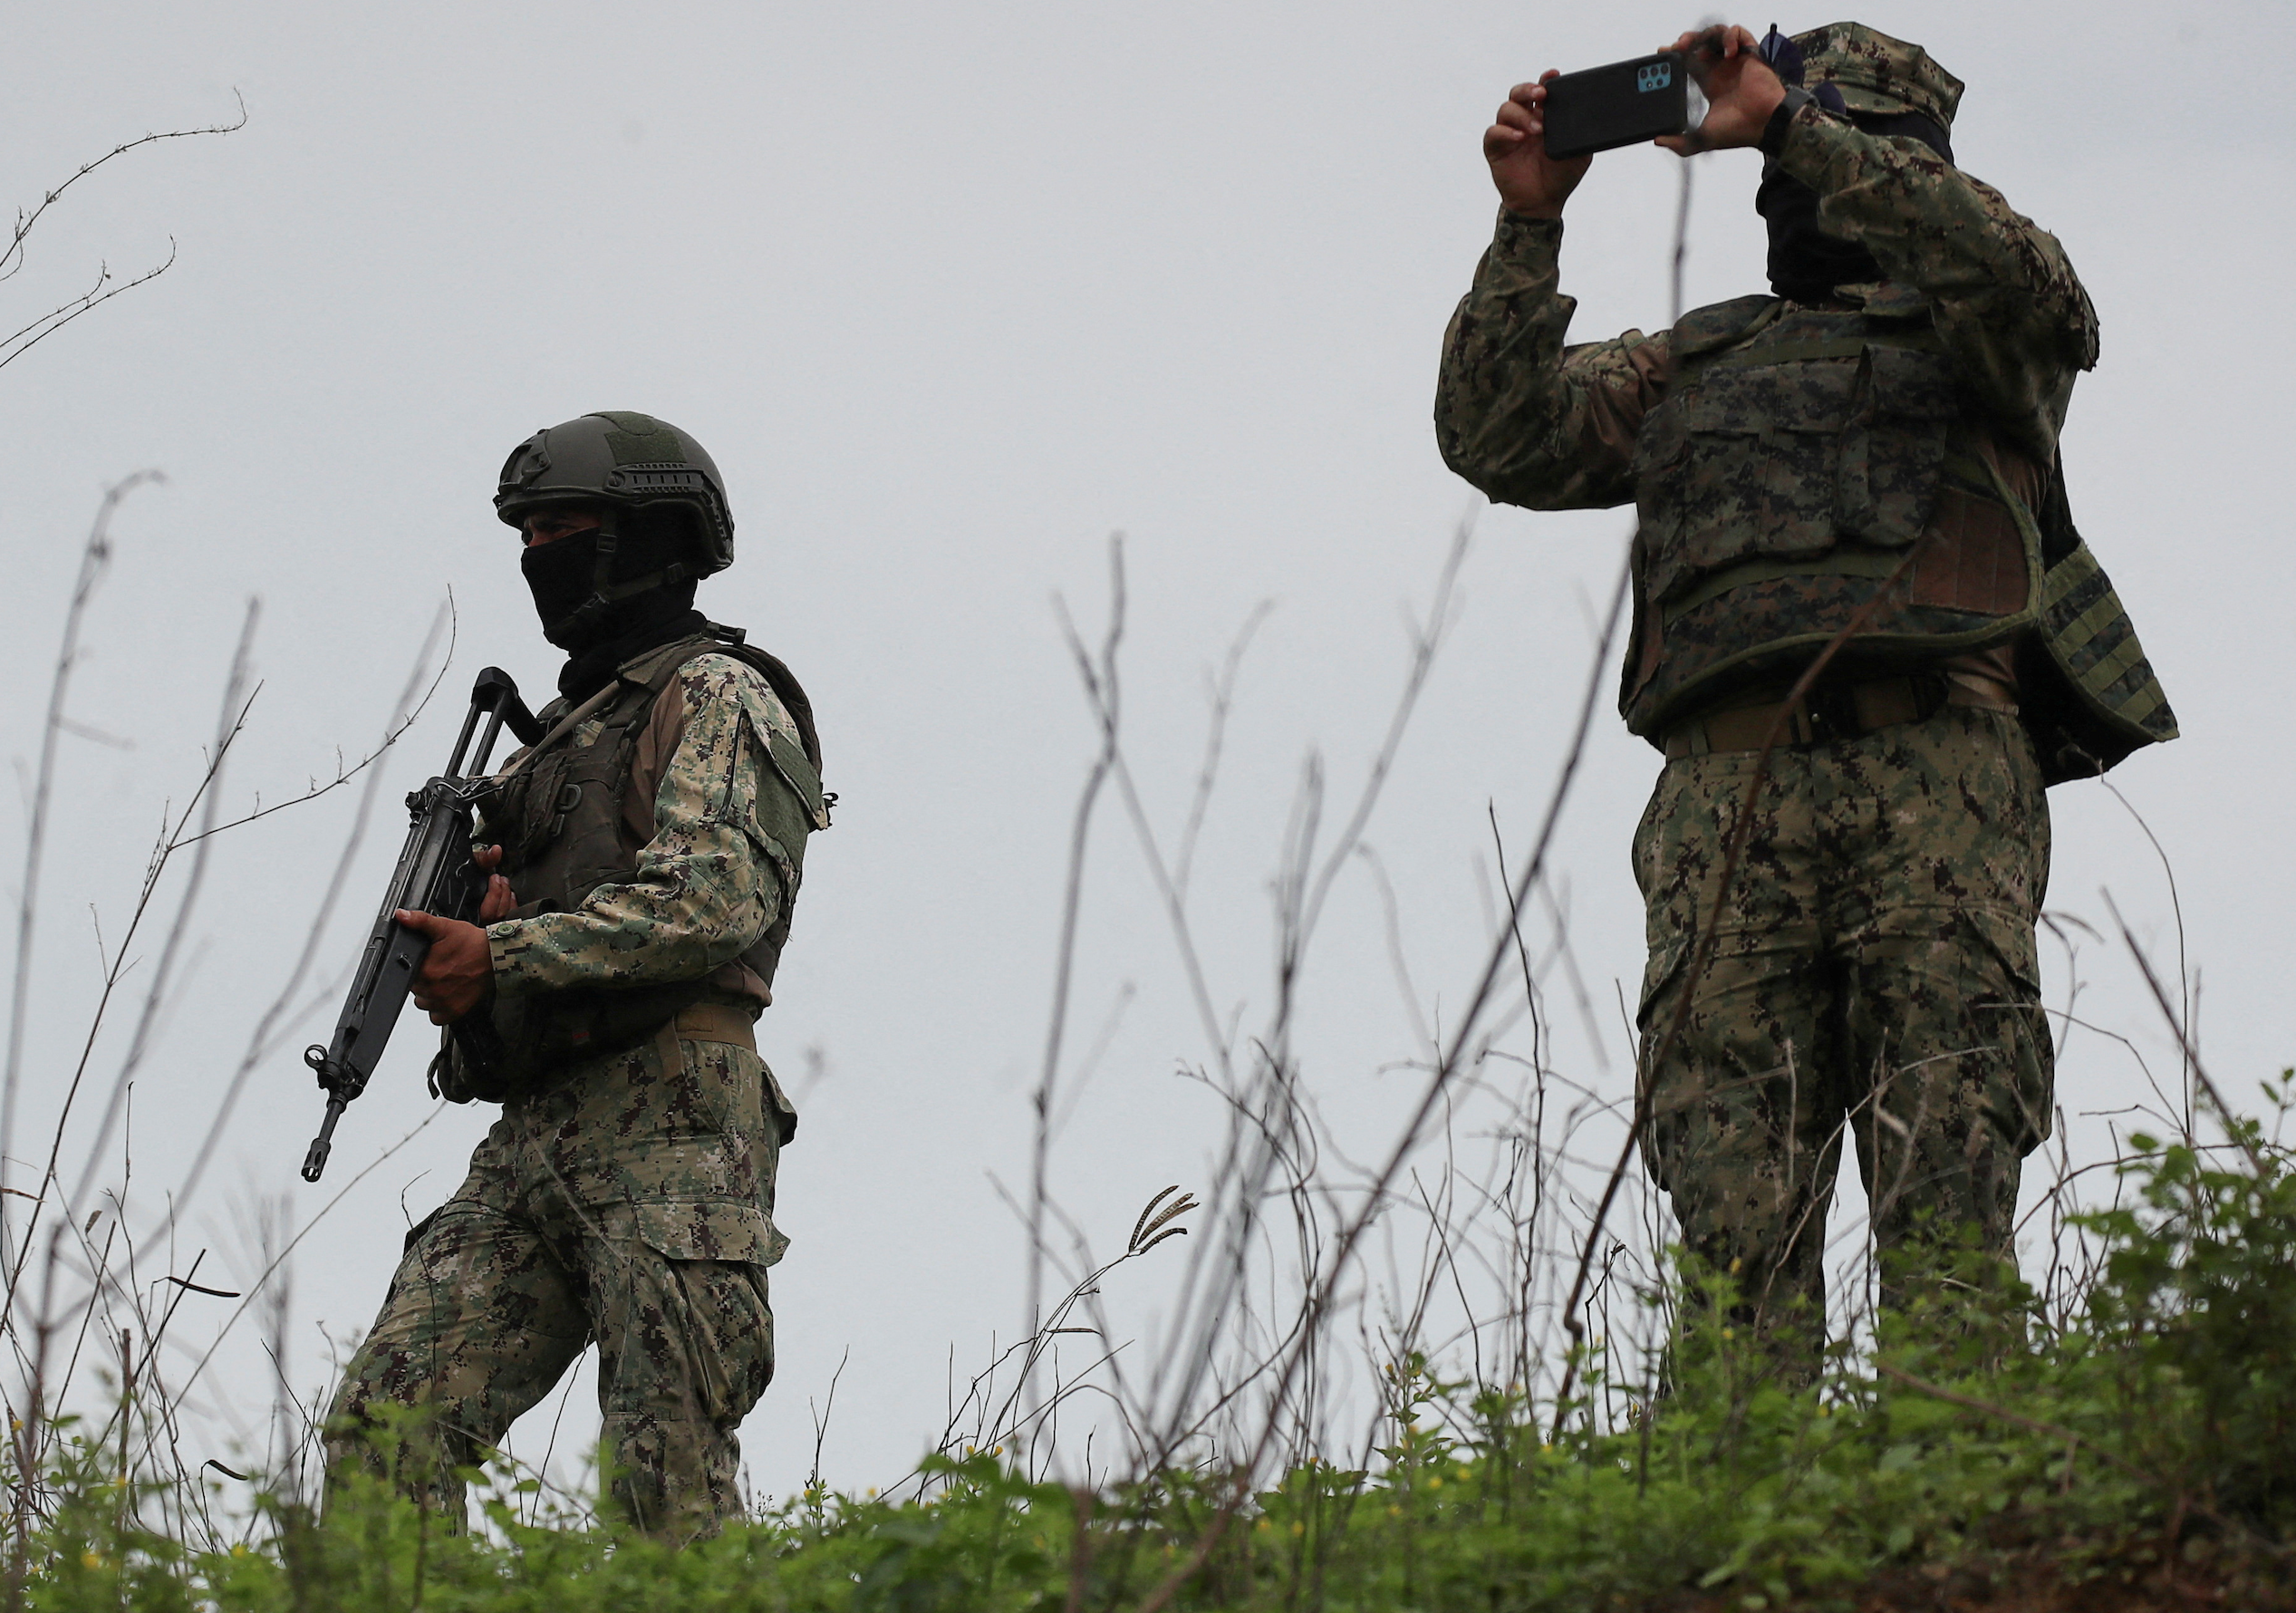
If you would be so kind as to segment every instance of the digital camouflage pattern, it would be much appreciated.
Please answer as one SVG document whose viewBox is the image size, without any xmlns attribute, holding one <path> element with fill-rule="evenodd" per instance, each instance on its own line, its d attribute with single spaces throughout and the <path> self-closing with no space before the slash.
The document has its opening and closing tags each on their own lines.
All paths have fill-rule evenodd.
<svg viewBox="0 0 2296 1613">
<path fill-rule="evenodd" d="M 1811 105 L 1794 118 L 1779 159 L 1788 172 L 1818 190 L 1824 229 L 1870 249 L 1896 286 L 1919 292 L 1967 403 L 2023 455 L 2045 464 L 2052 456 L 2074 377 L 2097 359 L 2097 316 L 2060 245 L 1987 187 L 1914 140 L 1867 134 Z M 1559 294 L 1557 259 L 1563 225 L 1501 213 L 1495 238 L 1448 329 L 1434 414 L 1439 445 L 1453 469 L 1497 500 L 1538 508 L 1606 507 L 1634 499 L 1634 443 L 1645 419 L 1664 398 L 1670 369 L 1670 333 L 1632 331 L 1606 342 L 1564 346 L 1576 300 Z M 1761 296 L 1715 307 L 1740 308 L 1777 300 Z"/>
<path fill-rule="evenodd" d="M 551 992 L 709 979 L 713 990 L 639 1046 L 575 1065 L 545 1087 L 512 1095 L 449 1203 L 415 1228 L 375 1328 L 355 1354 L 330 1419 L 330 1460 L 396 1469 L 409 1489 L 442 1499 L 460 1494 L 449 1474 L 499 1439 L 594 1340 L 601 1351 L 600 1397 L 616 1500 L 642 1527 L 681 1539 L 710 1528 L 735 1505 L 736 1427 L 771 1378 L 774 1344 L 765 1272 L 786 1246 L 772 1222 L 775 1170 L 791 1116 L 770 1071 L 748 1044 L 763 983 L 744 994 L 722 971 L 788 914 L 809 812 L 770 758 L 767 736 L 796 733 L 789 715 L 757 671 L 730 657 L 707 654 L 688 662 L 662 699 L 663 756 L 651 801 L 653 828 L 629 883 L 595 889 L 579 908 L 489 925 L 497 991 L 547 1003 Z M 377 1446 L 371 1428 L 381 1405 L 411 1406 L 433 1424 L 427 1442 Z M 574 746 L 597 742 L 596 723 L 574 729 Z"/>
<path fill-rule="evenodd" d="M 1735 1280 L 1751 1312 L 1822 1316 L 1824 1227 L 1845 1133 L 1852 1135 L 1879 1246 L 1902 1251 L 1916 1240 L 1974 1237 L 1980 1250 L 2008 1256 L 2021 1157 L 2050 1132 L 2053 1053 L 2040 1001 L 2033 927 L 2049 876 L 2050 824 L 2037 760 L 2013 717 L 1949 706 L 1925 720 L 1886 726 L 1851 742 L 1774 752 L 1736 879 L 1679 1038 L 1666 1046 L 1699 935 L 1716 913 L 1717 880 L 1754 771 L 1755 752 L 1723 752 L 1667 763 L 1634 840 L 1635 869 L 1645 900 L 1649 963 L 1640 1000 L 1646 1166 L 1671 1195 L 1685 1247 Z"/>
<path fill-rule="evenodd" d="M 1721 688 L 1770 675 L 1789 680 L 1804 660 L 1875 604 L 1847 654 L 1845 670 L 1891 670 L 2006 643 L 2030 627 L 2039 564 L 2011 512 L 1997 499 L 1987 464 L 1998 465 L 2028 501 L 2040 492 L 2036 469 L 1958 417 L 1951 362 L 1939 349 L 1921 298 L 1875 286 L 1858 308 L 1833 311 L 1753 298 L 1683 320 L 1673 333 L 1671 393 L 1645 417 L 1632 460 L 1641 517 L 1635 554 L 1642 611 L 1622 696 L 1630 728 L 1651 736 Z"/>
<path fill-rule="evenodd" d="M 705 653 L 686 661 L 675 676 L 678 704 L 656 709 L 675 717 L 675 740 L 651 798 L 651 833 L 639 852 L 632 878 L 588 892 L 578 906 L 506 921 L 488 927 L 497 993 L 506 1000 L 603 987 L 620 990 L 701 979 L 738 960 L 792 908 L 818 802 L 803 798 L 774 763 L 774 742 L 797 749 L 798 728 L 786 706 L 756 670 L 728 653 Z M 572 755 L 594 748 L 606 728 L 603 711 L 577 727 L 564 747 Z M 555 701 L 540 717 L 554 723 L 564 710 Z M 633 770 L 641 786 L 648 771 L 642 753 Z M 632 790 L 632 810 L 645 809 L 642 788 Z M 490 817 L 480 833 L 500 833 Z"/>
<path fill-rule="evenodd" d="M 1870 133 L 1811 102 L 1793 113 L 1776 161 L 1817 193 L 1819 226 L 1871 253 L 1886 276 L 1816 307 L 1759 295 L 1694 311 L 1666 332 L 1567 346 L 1574 303 L 1558 289 L 1561 223 L 1502 216 L 1446 335 L 1434 423 L 1446 462 L 1495 500 L 1541 509 L 1636 506 L 1635 621 L 1620 688 L 1629 726 L 1658 746 L 1686 718 L 1778 699 L 1809 659 L 1891 584 L 1838 662 L 1842 680 L 1886 675 L 2031 700 L 2060 654 L 2039 523 L 2073 382 L 2098 353 L 2096 312 L 2056 240 L 1920 141 Z M 1843 1132 L 1856 1136 L 1885 1254 L 1945 1236 L 2005 1253 L 2021 1157 L 2048 1130 L 2053 1067 L 2039 1008 L 2032 927 L 2047 878 L 2049 817 L 2034 743 L 2015 716 L 1950 703 L 1919 720 L 1774 752 L 1745 862 L 1725 900 L 1715 884 L 1758 755 L 1727 750 L 1668 762 L 1635 842 L 1651 944 L 1644 1003 L 1646 1164 L 1671 1194 L 1686 1244 L 1732 1277 L 1767 1319 L 1822 1303 L 1819 1254 Z M 1849 105 L 1952 118 L 1959 83 L 1900 42 L 1839 25 L 1803 38 L 1813 80 L 1838 82 Z M 2142 663 L 2124 616 L 2113 616 L 2089 661 L 2117 677 Z M 1696 935 L 1715 925 L 1719 951 L 1693 986 Z M 1658 1056 L 1676 1005 L 1688 997 L 1686 1035 Z"/>
<path fill-rule="evenodd" d="M 509 1106 L 474 1156 L 470 1174 L 450 1201 L 414 1228 L 378 1319 L 349 1367 L 330 1418 L 330 1466 L 358 1462 L 459 1518 L 459 1477 L 551 1390 L 593 1341 L 598 1346 L 602 1434 L 614 1502 L 638 1526 L 675 1540 L 709 1532 L 738 1507 L 737 1427 L 772 1379 L 775 1343 L 766 1271 L 786 1244 L 770 1221 L 779 1138 L 759 1106 L 768 1075 L 755 1055 L 733 1044 L 675 1039 L 673 1056 L 654 1042 L 588 1069 L 536 1104 Z M 410 1407 L 429 1426 L 402 1443 L 376 1441 L 369 1430 L 381 1406 Z"/>
<path fill-rule="evenodd" d="M 2069 681 L 2068 722 L 2085 750 L 2109 761 L 2175 733 L 2175 724 L 2124 612 L 2079 620 L 2035 598 L 2034 571 L 2069 556 L 2035 552 L 2002 490 L 2031 509 L 2041 504 L 2074 378 L 2095 362 L 2097 318 L 2056 240 L 1918 141 L 1869 135 L 1811 105 L 1796 114 L 1780 160 L 1818 192 L 1824 226 L 1872 249 L 1891 279 L 1840 290 L 1841 308 L 1811 308 L 1756 295 L 1693 311 L 1669 332 L 1566 347 L 1575 301 L 1558 291 L 1561 223 L 1501 215 L 1496 237 L 1448 330 L 1435 413 L 1438 441 L 1452 468 L 1497 500 L 1541 509 L 1638 504 L 1636 613 L 1619 698 L 1631 729 L 1657 742 L 1669 723 L 1742 685 L 1782 684 L 1907 562 L 1896 595 L 1849 646 L 1846 660 L 1897 667 L 2019 639 L 2040 604 L 2045 647 Z M 2083 551 L 2063 581 L 2097 569 Z M 2052 778 L 2097 770 L 2060 767 L 2051 744 Z"/>
<path fill-rule="evenodd" d="M 1949 129 L 1964 87 L 1963 82 L 1936 63 L 1920 45 L 1896 39 L 1859 23 L 1836 23 L 1792 37 L 1805 55 L 1804 87 L 1829 82 L 1840 92 L 1845 105 L 1854 111 L 1885 113 L 1917 112 Z"/>
</svg>

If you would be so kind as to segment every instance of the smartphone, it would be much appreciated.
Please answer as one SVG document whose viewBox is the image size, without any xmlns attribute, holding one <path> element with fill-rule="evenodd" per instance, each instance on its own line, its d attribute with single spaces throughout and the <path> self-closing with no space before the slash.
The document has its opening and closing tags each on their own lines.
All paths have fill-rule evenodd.
<svg viewBox="0 0 2296 1613">
<path fill-rule="evenodd" d="M 1650 140 L 1659 136 L 1685 133 L 1704 113 L 1704 100 L 1692 82 L 1684 53 L 1670 51 L 1565 74 L 1548 82 L 1544 107 L 1545 149 L 1549 158 L 1567 159 Z"/>
</svg>

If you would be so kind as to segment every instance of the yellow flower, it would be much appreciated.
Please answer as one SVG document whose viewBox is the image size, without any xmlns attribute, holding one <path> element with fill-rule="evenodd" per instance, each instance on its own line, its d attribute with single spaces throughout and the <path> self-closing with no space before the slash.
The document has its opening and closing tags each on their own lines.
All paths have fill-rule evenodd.
<svg viewBox="0 0 2296 1613">
<path fill-rule="evenodd" d="M 92 1550 L 83 1552 L 82 1558 L 82 1566 L 90 1570 L 101 1570 L 105 1565 L 105 1560 L 100 1553 Z"/>
<path fill-rule="evenodd" d="M 1440 1475 L 1431 1474 L 1426 1479 L 1426 1487 L 1431 1490 L 1441 1489 L 1442 1481 Z"/>
</svg>

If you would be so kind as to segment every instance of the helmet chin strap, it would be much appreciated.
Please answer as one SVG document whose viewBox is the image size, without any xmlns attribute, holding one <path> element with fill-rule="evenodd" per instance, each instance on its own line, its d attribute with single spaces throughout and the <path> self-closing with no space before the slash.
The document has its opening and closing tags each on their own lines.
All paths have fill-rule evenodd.
<svg viewBox="0 0 2296 1613">
<path fill-rule="evenodd" d="M 591 594 L 573 612 L 545 628 L 545 640 L 572 652 L 584 645 L 602 624 L 613 605 L 642 594 L 681 582 L 694 574 L 685 561 L 678 561 L 641 577 L 616 584 L 610 580 L 619 545 L 621 512 L 610 506 L 602 511 L 596 533 Z"/>
</svg>

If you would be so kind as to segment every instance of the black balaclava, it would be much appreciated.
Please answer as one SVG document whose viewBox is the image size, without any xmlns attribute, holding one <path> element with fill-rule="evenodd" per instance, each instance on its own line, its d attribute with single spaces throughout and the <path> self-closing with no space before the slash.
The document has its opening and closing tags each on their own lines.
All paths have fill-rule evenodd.
<svg viewBox="0 0 2296 1613">
<path fill-rule="evenodd" d="M 1766 163 L 1756 196 L 1756 208 L 1769 228 L 1768 272 L 1773 294 L 1794 301 L 1813 304 L 1830 299 L 1838 286 L 1875 282 L 1886 277 L 1880 265 L 1865 247 L 1824 232 L 1818 224 L 1818 197 L 1810 187 L 1790 177 L 1774 161 Z M 1953 159 L 1949 138 L 1941 127 L 1923 114 L 1860 112 L 1848 110 L 1837 86 L 1822 82 L 1810 92 L 1819 104 L 1868 133 L 1919 139 L 1950 163 Z M 1760 45 L 1761 53 L 1788 87 L 1802 86 L 1806 69 L 1801 48 L 1773 27 Z"/>
<path fill-rule="evenodd" d="M 546 637 L 570 655 L 557 680 L 561 694 L 577 702 L 605 685 L 620 664 L 647 650 L 702 629 L 706 621 L 693 607 L 697 580 L 680 566 L 661 584 L 613 602 L 601 610 L 583 612 L 593 591 L 600 533 L 592 529 L 523 550 L 520 563 Z M 610 581 L 620 582 L 669 570 L 691 553 L 692 535 L 687 517 L 680 511 L 639 511 L 622 514 Z"/>
</svg>

